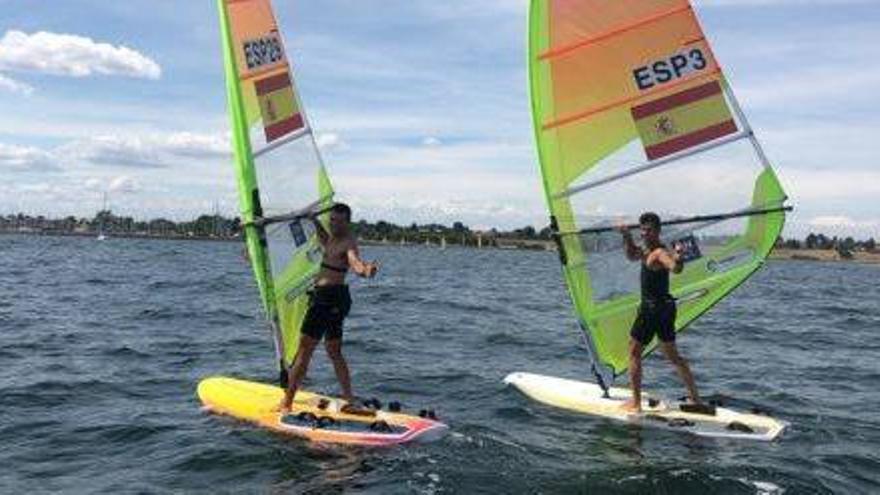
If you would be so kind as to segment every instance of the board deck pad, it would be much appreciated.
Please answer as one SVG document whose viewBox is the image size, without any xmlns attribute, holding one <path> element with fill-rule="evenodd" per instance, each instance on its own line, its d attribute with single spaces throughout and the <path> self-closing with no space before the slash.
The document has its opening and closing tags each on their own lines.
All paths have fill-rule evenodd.
<svg viewBox="0 0 880 495">
<path fill-rule="evenodd" d="M 383 426 L 376 422 L 367 423 L 362 421 L 354 421 L 338 420 L 326 421 L 330 416 L 309 417 L 304 415 L 304 413 L 291 413 L 281 417 L 280 422 L 286 425 L 304 427 L 318 427 L 329 431 L 369 433 L 374 432 L 402 434 L 408 432 L 405 426 L 397 425 L 393 426 L 386 423 Z"/>
<path fill-rule="evenodd" d="M 630 413 L 621 408 L 622 404 L 631 397 L 631 390 L 622 388 L 610 388 L 608 398 L 604 397 L 602 389 L 596 384 L 528 373 L 517 372 L 509 375 L 504 380 L 506 384 L 514 386 L 527 396 L 539 402 L 556 407 L 589 415 L 708 437 L 768 441 L 776 439 L 789 424 L 765 415 L 745 413 L 720 407 L 714 407 L 697 411 L 690 405 L 677 401 L 671 401 L 646 393 L 642 393 L 642 413 Z M 714 409 L 714 414 L 709 413 Z"/>
<path fill-rule="evenodd" d="M 197 393 L 205 408 L 210 412 L 227 415 L 281 433 L 295 436 L 318 442 L 359 445 L 380 446 L 400 444 L 416 441 L 429 441 L 439 438 L 448 430 L 448 426 L 433 419 L 382 410 L 358 410 L 353 414 L 342 411 L 346 401 L 302 390 L 297 392 L 291 413 L 282 413 L 276 410 L 283 397 L 283 389 L 271 385 L 224 377 L 211 377 L 200 382 Z"/>
</svg>

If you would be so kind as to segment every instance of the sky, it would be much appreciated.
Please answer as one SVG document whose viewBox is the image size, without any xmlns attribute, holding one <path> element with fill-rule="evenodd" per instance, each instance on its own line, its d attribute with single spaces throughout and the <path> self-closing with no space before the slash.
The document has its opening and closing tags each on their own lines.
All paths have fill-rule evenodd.
<svg viewBox="0 0 880 495">
<path fill-rule="evenodd" d="M 511 228 L 547 223 L 529 113 L 525 57 L 526 0 L 274 0 L 302 97 L 340 199 L 353 205 L 356 217 L 407 224 L 462 221 L 469 226 Z M 93 216 L 107 191 L 114 213 L 144 218 L 184 219 L 215 210 L 233 217 L 237 203 L 229 151 L 228 124 L 216 8 L 213 0 L 127 0 L 123 3 L 92 0 L 0 0 L 0 213 Z M 803 236 L 809 231 L 880 238 L 880 56 L 880 0 L 697 0 L 697 13 L 734 89 L 796 209 L 786 227 L 785 236 Z"/>
</svg>

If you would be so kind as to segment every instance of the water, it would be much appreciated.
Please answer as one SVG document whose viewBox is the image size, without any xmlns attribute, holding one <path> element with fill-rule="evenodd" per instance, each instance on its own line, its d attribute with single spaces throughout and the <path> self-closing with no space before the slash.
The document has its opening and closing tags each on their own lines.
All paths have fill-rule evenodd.
<svg viewBox="0 0 880 495">
<path fill-rule="evenodd" d="M 179 242 L 0 236 L 0 492 L 62 492 L 485 493 L 868 493 L 880 491 L 880 398 L 879 267 L 805 262 L 773 262 L 694 326 L 679 342 L 704 392 L 734 397 L 739 407 L 759 406 L 794 425 L 779 442 L 768 444 L 702 439 L 660 430 L 642 429 L 554 410 L 530 401 L 500 382 L 508 372 L 522 370 L 575 378 L 586 378 L 586 365 L 554 253 L 365 247 L 366 257 L 382 260 L 383 271 L 376 280 L 353 283 L 354 308 L 347 328 L 345 349 L 358 395 L 401 401 L 409 408 L 434 407 L 453 430 L 445 439 L 431 444 L 379 450 L 311 445 L 201 412 L 194 391 L 200 378 L 220 374 L 272 381 L 272 349 L 249 272 L 236 243 Z M 670 365 L 652 356 L 646 366 L 646 387 L 673 397 L 683 394 Z M 335 378 L 326 357 L 319 355 L 310 374 L 309 388 L 336 394 Z"/>
</svg>

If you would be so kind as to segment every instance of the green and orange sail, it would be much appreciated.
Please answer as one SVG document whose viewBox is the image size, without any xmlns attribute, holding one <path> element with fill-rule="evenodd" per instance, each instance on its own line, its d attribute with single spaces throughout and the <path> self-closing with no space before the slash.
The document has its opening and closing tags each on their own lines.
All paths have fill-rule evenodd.
<svg viewBox="0 0 880 495">
<path fill-rule="evenodd" d="M 682 273 L 671 278 L 671 291 L 678 300 L 677 332 L 686 328 L 761 267 L 784 226 L 786 195 L 738 104 L 691 5 L 687 0 L 530 0 L 528 65 L 534 129 L 546 198 L 571 299 L 593 361 L 594 372 L 604 387 L 628 367 L 629 332 L 640 301 L 638 264 L 626 261 L 620 236 L 611 226 L 620 221 L 631 225 L 643 211 L 656 211 L 665 220 L 679 220 L 662 231 L 665 241 L 684 240 L 697 252 Z"/>
<path fill-rule="evenodd" d="M 250 260 L 262 303 L 271 327 L 276 346 L 278 366 L 282 370 L 292 363 L 298 348 L 301 324 L 307 305 L 307 291 L 317 273 L 322 255 L 314 227 L 304 216 L 322 210 L 332 204 L 333 192 L 324 164 L 298 95 L 288 57 L 270 0 L 217 0 L 220 21 L 228 100 L 240 210 Z"/>
</svg>

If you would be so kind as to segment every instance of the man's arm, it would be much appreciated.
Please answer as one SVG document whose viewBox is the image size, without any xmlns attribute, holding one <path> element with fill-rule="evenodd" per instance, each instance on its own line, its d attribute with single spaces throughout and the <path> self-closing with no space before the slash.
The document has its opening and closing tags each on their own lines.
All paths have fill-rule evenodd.
<svg viewBox="0 0 880 495">
<path fill-rule="evenodd" d="M 681 259 L 680 253 L 676 251 L 669 251 L 663 248 L 659 249 L 655 259 L 666 269 L 671 272 L 677 274 L 682 272 L 684 263 Z"/>
<path fill-rule="evenodd" d="M 358 275 L 363 277 L 372 278 L 378 272 L 378 263 L 372 262 L 366 262 L 361 259 L 358 248 L 356 243 L 352 242 L 347 252 L 348 263 L 352 270 Z"/>
<path fill-rule="evenodd" d="M 635 243 L 629 230 L 629 229 L 622 225 L 617 229 L 621 232 L 623 239 L 625 256 L 631 261 L 637 261 L 641 260 L 642 254 L 640 249 Z"/>
<path fill-rule="evenodd" d="M 320 221 L 317 215 L 310 215 L 308 218 L 310 219 L 315 227 L 319 242 L 324 248 L 326 245 L 329 240 L 329 235 Z"/>
</svg>

